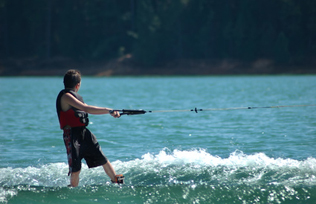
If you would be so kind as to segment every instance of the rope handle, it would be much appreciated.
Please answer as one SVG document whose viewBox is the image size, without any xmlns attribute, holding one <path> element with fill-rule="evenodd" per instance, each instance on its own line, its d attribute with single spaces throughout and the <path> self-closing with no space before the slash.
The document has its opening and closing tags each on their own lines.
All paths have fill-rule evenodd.
<svg viewBox="0 0 316 204">
<path fill-rule="evenodd" d="M 111 115 L 114 111 L 118 111 L 120 114 L 121 115 L 134 115 L 145 114 L 147 111 L 140 109 L 124 109 L 120 110 L 110 110 L 109 112 Z"/>
</svg>

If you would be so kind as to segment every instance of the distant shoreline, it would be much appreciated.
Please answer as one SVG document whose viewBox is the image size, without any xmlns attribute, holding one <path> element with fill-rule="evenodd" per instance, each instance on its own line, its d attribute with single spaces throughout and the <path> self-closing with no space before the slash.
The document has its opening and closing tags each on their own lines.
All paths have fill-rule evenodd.
<svg viewBox="0 0 316 204">
<path fill-rule="evenodd" d="M 266 59 L 262 59 L 251 62 L 243 62 L 236 60 L 188 60 L 190 59 L 174 60 L 160 65 L 152 66 L 146 66 L 137 64 L 127 56 L 121 58 L 105 61 L 91 61 L 75 60 L 58 57 L 48 60 L 28 59 L 0 60 L 0 76 L 58 76 L 63 75 L 69 69 L 77 69 L 81 71 L 83 75 L 100 76 L 127 76 L 166 75 L 250 75 L 297 74 L 316 74 L 316 64 L 312 63 L 307 65 L 276 65 L 273 61 Z"/>
</svg>

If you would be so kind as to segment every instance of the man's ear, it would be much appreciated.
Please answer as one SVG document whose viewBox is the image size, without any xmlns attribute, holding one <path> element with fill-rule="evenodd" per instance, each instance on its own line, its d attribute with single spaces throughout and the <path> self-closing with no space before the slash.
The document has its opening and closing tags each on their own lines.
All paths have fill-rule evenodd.
<svg viewBox="0 0 316 204">
<path fill-rule="evenodd" d="M 77 91 L 80 87 L 80 83 L 77 83 L 75 87 L 76 90 L 77 88 Z"/>
</svg>

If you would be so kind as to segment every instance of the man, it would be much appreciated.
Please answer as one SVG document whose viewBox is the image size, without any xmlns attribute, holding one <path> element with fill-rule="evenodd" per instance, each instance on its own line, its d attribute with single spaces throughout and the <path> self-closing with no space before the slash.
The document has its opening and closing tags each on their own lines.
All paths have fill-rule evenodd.
<svg viewBox="0 0 316 204">
<path fill-rule="evenodd" d="M 115 118 L 119 118 L 120 116 L 119 112 L 108 108 L 92 106 L 85 104 L 81 96 L 77 92 L 79 91 L 81 84 L 81 73 L 77 70 L 72 70 L 67 71 L 64 77 L 64 84 L 65 88 L 59 94 L 56 101 L 56 106 L 60 127 L 63 131 L 64 142 L 67 150 L 69 170 L 68 176 L 71 175 L 70 180 L 70 186 L 75 187 L 79 185 L 79 176 L 81 168 L 81 161 L 84 157 L 89 168 L 100 166 L 102 166 L 105 172 L 111 179 L 112 183 L 123 183 L 124 175 L 116 175 L 115 171 L 111 164 L 103 153 L 100 146 L 97 141 L 96 137 L 85 127 L 89 124 L 88 114 L 110 114 Z"/>
</svg>

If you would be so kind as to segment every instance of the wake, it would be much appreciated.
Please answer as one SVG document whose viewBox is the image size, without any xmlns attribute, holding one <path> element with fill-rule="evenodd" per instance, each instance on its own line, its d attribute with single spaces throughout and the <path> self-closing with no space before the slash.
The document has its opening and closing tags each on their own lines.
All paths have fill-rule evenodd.
<svg viewBox="0 0 316 204">
<path fill-rule="evenodd" d="M 227 159 L 212 155 L 204 150 L 190 150 L 186 151 L 178 150 L 171 151 L 167 149 L 163 149 L 156 155 L 148 153 L 139 158 L 128 161 L 114 161 L 112 164 L 117 172 L 124 173 L 126 185 L 153 185 L 176 184 L 181 183 L 185 184 L 193 183 L 197 185 L 210 185 L 218 183 L 232 185 L 238 184 L 255 185 L 270 184 L 292 186 L 302 185 L 307 186 L 316 186 L 316 158 L 310 158 L 300 161 L 293 159 L 275 158 L 271 158 L 263 153 L 259 153 L 247 155 L 240 151 L 234 151 Z M 4 168 L 0 168 L 0 187 L 12 187 L 21 185 L 51 187 L 66 187 L 70 181 L 67 175 L 68 169 L 67 163 L 49 163 L 38 167 L 14 168 L 10 167 Z M 82 169 L 80 176 L 80 185 L 110 185 L 110 180 L 105 174 L 102 168 L 89 169 L 84 163 Z"/>
</svg>

